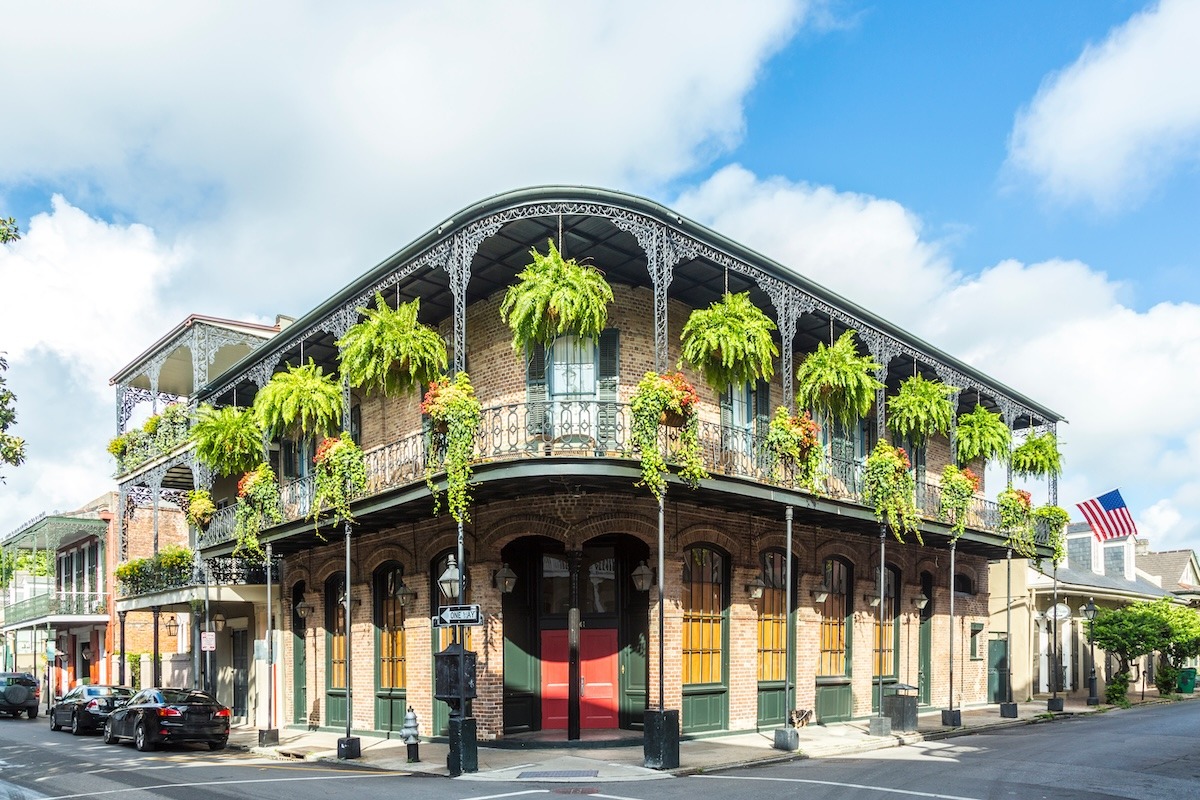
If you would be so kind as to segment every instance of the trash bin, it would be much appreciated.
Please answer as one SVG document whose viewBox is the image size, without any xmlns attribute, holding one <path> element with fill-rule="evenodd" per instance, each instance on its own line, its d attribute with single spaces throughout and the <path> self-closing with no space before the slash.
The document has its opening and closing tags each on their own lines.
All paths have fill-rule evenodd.
<svg viewBox="0 0 1200 800">
<path fill-rule="evenodd" d="M 1177 688 L 1180 693 L 1191 694 L 1195 692 L 1196 678 L 1197 670 L 1194 668 L 1183 668 L 1179 673 L 1177 680 Z"/>
<path fill-rule="evenodd" d="M 884 688 L 883 714 L 890 718 L 892 731 L 917 731 L 917 719 L 918 689 L 914 686 L 898 683 Z"/>
</svg>

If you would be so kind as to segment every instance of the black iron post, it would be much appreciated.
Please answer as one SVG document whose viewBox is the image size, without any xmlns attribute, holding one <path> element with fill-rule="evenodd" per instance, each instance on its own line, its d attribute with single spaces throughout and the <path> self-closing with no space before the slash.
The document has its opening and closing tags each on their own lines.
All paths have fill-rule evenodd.
<svg viewBox="0 0 1200 800">
<path fill-rule="evenodd" d="M 1005 702 L 1000 704 L 1000 714 L 1002 718 L 1017 718 L 1017 704 L 1013 702 L 1012 683 L 1012 656 L 1011 647 L 1012 621 L 1011 617 L 1012 601 L 1012 547 L 1007 549 L 1006 623 L 1005 644 Z"/>
<path fill-rule="evenodd" d="M 351 525 L 348 521 L 344 526 L 344 542 L 345 576 L 343 606 L 345 623 L 344 627 L 346 662 L 346 699 L 347 707 L 345 737 L 338 739 L 338 759 L 353 759 L 361 757 L 361 747 L 360 738 L 352 736 L 353 701 L 352 696 L 352 647 L 351 600 Z"/>
<path fill-rule="evenodd" d="M 1093 706 L 1100 704 L 1097 690 L 1097 678 L 1095 661 L 1093 625 L 1097 610 L 1093 598 L 1089 598 L 1088 603 L 1081 609 L 1088 623 L 1089 658 L 1090 662 L 1089 679 L 1089 692 L 1086 705 Z"/>
<path fill-rule="evenodd" d="M 152 646 L 153 652 L 152 677 L 152 685 L 156 687 L 161 686 L 161 670 L 160 637 L 159 629 L 161 606 L 152 606 L 153 630 Z"/>
<path fill-rule="evenodd" d="M 679 767 L 679 709 L 665 710 L 664 669 L 664 628 L 665 624 L 664 599 L 664 576 L 665 567 L 664 544 L 665 511 L 664 498 L 660 495 L 658 499 L 658 570 L 657 577 L 658 601 L 658 709 L 647 709 L 644 713 L 643 731 L 644 735 L 644 766 L 653 769 L 672 769 Z"/>
<path fill-rule="evenodd" d="M 878 690 L 878 714 L 869 721 L 869 736 L 887 736 L 891 734 L 891 719 L 884 717 L 884 705 L 883 662 L 882 664 L 884 630 L 885 572 L 886 525 L 879 524 L 879 556 L 878 587 L 877 641 L 874 653 L 874 667 L 878 672 L 877 680 Z"/>
<path fill-rule="evenodd" d="M 272 599 L 273 587 L 273 558 L 272 543 L 268 542 L 265 547 L 266 587 L 267 592 L 266 609 L 266 627 L 267 683 L 267 727 L 258 731 L 259 746 L 276 746 L 279 742 L 278 730 L 274 724 L 274 661 L 273 640 L 274 636 Z M 347 641 L 348 647 L 350 638 L 349 623 L 347 620 Z M 349 579 L 347 575 L 347 594 L 349 589 Z M 348 712 L 347 719 L 349 724 L 350 715 Z"/>
<path fill-rule="evenodd" d="M 448 769 L 452 776 L 478 771 L 478 761 L 476 720 L 469 713 L 466 682 L 466 655 L 461 624 L 456 623 L 453 628 L 458 661 L 456 692 L 458 706 L 450 711 L 449 728 Z M 457 557 L 458 573 L 457 601 L 460 606 L 465 604 L 465 587 L 467 576 L 464 547 L 464 527 L 461 518 L 457 525 Z"/>
<path fill-rule="evenodd" d="M 1058 696 L 1061 669 L 1060 664 L 1060 653 L 1058 629 L 1058 595 L 1057 572 L 1057 560 L 1053 568 L 1053 605 L 1050 613 L 1051 641 L 1050 685 L 1052 692 L 1052 696 L 1048 701 L 1047 710 L 1051 712 L 1061 712 L 1064 708 L 1063 699 Z"/>
<path fill-rule="evenodd" d="M 950 572 L 949 589 L 950 593 L 949 610 L 949 685 L 948 708 L 942 711 L 942 725 L 950 727 L 961 727 L 961 711 L 954 708 L 954 631 L 955 619 L 954 606 L 955 594 L 954 589 L 956 544 L 956 540 L 952 540 L 950 544 Z"/>
<path fill-rule="evenodd" d="M 784 642 L 785 668 L 785 713 L 784 726 L 775 731 L 774 748 L 791 752 L 799 749 L 799 734 L 792 723 L 795 706 L 792 695 L 792 640 L 794 632 L 794 621 L 790 615 L 793 602 L 792 541 L 794 509 L 790 505 L 785 508 L 786 535 L 785 554 L 785 610 L 786 630 Z"/>
<path fill-rule="evenodd" d="M 120 685 L 124 686 L 126 682 L 126 617 L 127 611 L 118 611 L 119 625 L 120 648 L 119 669 L 119 681 Z"/>
</svg>

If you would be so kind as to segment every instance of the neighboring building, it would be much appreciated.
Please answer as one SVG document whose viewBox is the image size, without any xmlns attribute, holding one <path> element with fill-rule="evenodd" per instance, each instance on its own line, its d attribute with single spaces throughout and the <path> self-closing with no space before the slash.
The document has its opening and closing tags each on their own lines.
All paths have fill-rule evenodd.
<svg viewBox="0 0 1200 800">
<path fill-rule="evenodd" d="M 878 683 L 916 685 L 923 706 L 945 708 L 950 698 L 950 630 L 954 626 L 953 706 L 986 700 L 987 664 L 978 654 L 988 635 L 988 559 L 1004 555 L 993 503 L 978 497 L 951 574 L 947 526 L 938 522 L 936 478 L 949 458 L 950 442 L 938 437 L 917 458 L 924 544 L 887 540 L 882 627 L 877 606 L 880 526 L 862 496 L 861 462 L 885 429 L 882 401 L 914 372 L 952 384 L 960 413 L 981 405 L 999 412 L 1011 429 L 1053 430 L 1061 416 L 756 252 L 642 198 L 590 188 L 537 188 L 489 198 L 450 217 L 265 342 L 248 344 L 239 361 L 170 391 L 187 402 L 247 406 L 273 373 L 312 360 L 328 372 L 338 372 L 338 340 L 381 291 L 387 303 L 421 297 L 421 318 L 447 336 L 454 370 L 468 370 L 485 412 L 476 445 L 470 520 L 465 526 L 467 602 L 481 605 L 485 624 L 469 630 L 468 644 L 478 655 L 477 697 L 472 705 L 482 740 L 537 730 L 639 728 L 646 708 L 680 709 L 684 733 L 742 731 L 783 723 L 788 710 L 785 682 L 796 692 L 790 706 L 812 709 L 825 722 L 865 717 L 878 705 Z M 434 436 L 423 423 L 419 397 L 385 398 L 345 387 L 344 425 L 366 449 L 369 489 L 353 506 L 356 522 L 347 536 L 309 520 L 311 441 L 272 442 L 272 461 L 281 480 L 285 521 L 260 536 L 282 559 L 278 624 L 285 632 L 279 668 L 283 723 L 394 734 L 411 704 L 426 736 L 445 732 L 448 707 L 433 699 L 433 653 L 446 645 L 447 632 L 430 624 L 453 599 L 436 585 L 457 547 L 459 532 L 449 515 L 435 516 L 424 474 Z M 721 298 L 725 291 L 745 292 L 778 323 L 780 354 L 774 381 L 717 395 L 688 373 L 701 395 L 701 447 L 710 477 L 692 491 L 672 477 L 663 512 L 644 487 L 630 441 L 630 397 L 645 371 L 672 369 L 679 359 L 679 334 L 689 312 Z M 870 417 L 851 429 L 824 426 L 833 455 L 816 494 L 772 480 L 758 455 L 767 417 L 776 406 L 792 404 L 794 369 L 806 354 L 851 328 L 880 365 L 885 386 Z M 598 265 L 615 291 L 607 329 L 595 343 L 562 336 L 551 346 L 514 353 L 497 307 L 533 249 L 550 238 L 571 256 Z M 197 545 L 206 564 L 231 556 L 236 482 L 212 483 L 221 509 Z M 658 558 L 660 519 L 664 536 L 664 661 L 660 666 L 657 592 L 636 588 L 635 569 Z M 156 468 L 154 486 L 190 488 L 207 480 L 182 450 Z M 248 596 L 222 607 L 257 639 L 267 636 L 266 609 Z M 786 609 L 785 552 L 788 513 L 793 515 L 793 608 Z M 153 349 L 113 381 L 126 386 L 162 348 Z M 220 670 L 238 669 L 237 653 L 219 652 Z M 136 599 L 165 608 L 179 596 Z"/>
<path fill-rule="evenodd" d="M 1158 585 L 1192 607 L 1200 607 L 1200 566 L 1195 551 L 1190 549 L 1159 552 L 1150 552 L 1148 541 L 1138 540 L 1135 549 L 1136 570 L 1139 574 Z"/>
<path fill-rule="evenodd" d="M 1052 664 L 1061 664 L 1060 692 L 1086 692 L 1090 665 L 1090 648 L 1082 609 L 1090 597 L 1099 608 L 1117 608 L 1134 602 L 1155 600 L 1170 594 L 1135 568 L 1136 539 L 1131 536 L 1101 542 L 1087 523 L 1071 523 L 1066 530 L 1067 560 L 1055 570 L 1048 558 L 1039 566 L 1028 560 L 1015 560 L 1012 565 L 1013 699 L 1021 702 L 1052 691 Z M 1006 629 L 1005 598 L 1007 563 L 995 560 L 990 566 L 991 600 L 991 628 L 995 631 L 989 670 L 993 687 L 1003 684 L 1003 633 Z M 1112 664 L 1099 649 L 1096 658 L 1098 692 L 1101 697 Z M 1135 677 L 1140 677 L 1142 668 L 1153 666 L 1148 658 L 1138 661 Z"/>
</svg>

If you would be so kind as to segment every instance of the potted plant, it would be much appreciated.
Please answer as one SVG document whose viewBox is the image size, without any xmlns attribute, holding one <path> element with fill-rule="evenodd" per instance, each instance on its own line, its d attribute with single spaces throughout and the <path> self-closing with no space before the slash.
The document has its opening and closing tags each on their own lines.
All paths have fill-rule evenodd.
<svg viewBox="0 0 1200 800">
<path fill-rule="evenodd" d="M 940 502 L 939 519 L 951 522 L 951 540 L 956 539 L 965 532 L 968 511 L 973 497 L 980 490 L 981 484 L 979 477 L 969 468 L 961 469 L 952 464 L 947 464 L 943 469 L 940 487 Z"/>
<path fill-rule="evenodd" d="M 760 380 L 769 380 L 773 374 L 773 359 L 779 351 L 771 335 L 777 326 L 752 303 L 748 292 L 734 294 L 726 293 L 721 301 L 712 303 L 708 309 L 693 309 L 682 332 L 682 361 L 702 372 L 707 383 L 719 394 L 731 386 L 739 386 Z"/>
<path fill-rule="evenodd" d="M 1059 564 L 1066 558 L 1065 528 L 1070 523 L 1070 515 L 1066 510 L 1056 505 L 1047 504 L 1033 510 L 1032 515 L 1035 525 L 1046 529 L 1050 545 L 1053 550 L 1052 563 Z"/>
<path fill-rule="evenodd" d="M 418 321 L 420 302 L 419 298 L 400 304 L 393 311 L 381 294 L 376 292 L 376 308 L 358 308 L 364 319 L 350 328 L 337 342 L 340 352 L 340 370 L 350 386 L 377 390 L 385 395 L 396 396 L 421 389 L 442 374 L 447 364 L 446 342 L 434 329 Z"/>
<path fill-rule="evenodd" d="M 955 433 L 956 459 L 959 464 L 965 464 L 978 458 L 988 461 L 1003 461 L 1007 459 L 1011 433 L 999 414 L 992 412 L 977 404 L 973 411 L 959 416 Z"/>
<path fill-rule="evenodd" d="M 1030 435 L 1012 452 L 1011 461 L 1013 472 L 1018 475 L 1026 477 L 1055 477 L 1061 475 L 1061 455 L 1058 448 L 1055 433 L 1048 431 L 1039 435 Z"/>
<path fill-rule="evenodd" d="M 768 425 L 764 446 L 771 463 L 771 480 L 779 480 L 779 466 L 784 465 L 792 469 L 794 482 L 810 491 L 815 491 L 815 481 L 821 462 L 821 449 L 819 437 L 819 427 L 812 419 L 808 410 L 799 415 L 792 415 L 785 406 L 780 406 L 776 410 Z"/>
<path fill-rule="evenodd" d="M 518 275 L 518 282 L 507 290 L 500 307 L 501 318 L 513 332 L 513 349 L 519 352 L 530 340 L 547 346 L 558 336 L 568 333 L 595 340 L 607 325 L 607 307 L 613 300 L 612 290 L 599 270 L 592 266 L 579 264 L 575 259 L 564 259 L 552 240 L 548 240 L 548 253 L 544 256 L 535 248 L 530 251 L 532 260 Z"/>
<path fill-rule="evenodd" d="M 327 508 L 333 515 L 333 523 L 354 521 L 349 505 L 351 500 L 365 492 L 367 485 L 367 474 L 363 452 L 353 440 L 348 432 L 344 432 L 338 437 L 327 437 L 319 445 L 314 459 L 315 471 L 314 494 L 310 517 L 316 522 Z"/>
<path fill-rule="evenodd" d="M 927 380 L 918 373 L 901 382 L 897 395 L 888 398 L 886 408 L 886 423 L 893 435 L 911 442 L 914 447 L 921 447 L 936 433 L 948 433 L 954 420 L 954 408 L 950 398 L 957 389 L 940 382 Z"/>
<path fill-rule="evenodd" d="M 463 371 L 456 374 L 453 379 L 444 377 L 430 383 L 421 406 L 421 411 L 429 417 L 434 428 L 445 433 L 446 443 L 442 466 L 445 470 L 447 481 L 447 510 L 457 522 L 466 521 L 469 502 L 468 485 L 472 472 L 471 465 L 476 437 L 481 420 L 481 408 L 467 373 Z M 434 498 L 434 514 L 440 510 L 439 495 L 433 481 L 436 459 L 432 457 L 428 461 L 426 476 L 428 486 Z"/>
<path fill-rule="evenodd" d="M 1025 558 L 1035 558 L 1037 554 L 1033 525 L 1031 497 L 1029 492 L 1008 486 L 998 497 L 999 530 L 1006 535 L 1006 545 Z"/>
<path fill-rule="evenodd" d="M 196 457 L 218 475 L 227 476 L 249 471 L 264 460 L 263 433 L 254 411 L 230 406 L 218 409 L 203 404 L 198 410 L 191 434 L 196 446 Z"/>
<path fill-rule="evenodd" d="M 186 519 L 189 524 L 201 530 L 206 530 L 211 522 L 213 517 L 217 510 L 210 492 L 206 490 L 194 490 L 187 493 L 186 500 Z"/>
<path fill-rule="evenodd" d="M 326 375 L 311 358 L 308 365 L 292 366 L 283 372 L 274 374 L 269 382 L 259 390 L 254 400 L 253 409 L 262 428 L 271 436 L 287 434 L 326 434 L 337 429 L 343 414 L 342 391 L 334 375 Z"/>
<path fill-rule="evenodd" d="M 116 567 L 114 575 L 119 583 L 124 596 L 130 596 L 141 594 L 148 583 L 153 570 L 153 565 L 151 559 L 146 557 L 128 559 Z"/>
<path fill-rule="evenodd" d="M 236 542 L 233 553 L 236 557 L 243 550 L 261 559 L 266 557 L 257 535 L 269 524 L 278 524 L 282 522 L 279 487 L 274 472 L 266 462 L 245 473 L 238 484 L 238 499 L 235 511 L 235 536 Z"/>
<path fill-rule="evenodd" d="M 631 434 L 634 445 L 640 452 L 642 479 L 637 485 L 644 485 L 660 500 L 665 489 L 666 462 L 659 445 L 659 425 L 666 425 L 681 428 L 678 447 L 674 455 L 680 462 L 679 476 L 693 488 L 703 478 L 707 477 L 700 454 L 699 441 L 699 420 L 695 410 L 699 399 L 693 387 L 680 372 L 662 374 L 647 372 L 637 386 L 631 401 Z"/>
<path fill-rule="evenodd" d="M 871 355 L 859 356 L 855 343 L 855 331 L 847 330 L 830 348 L 819 342 L 817 350 L 806 357 L 797 370 L 797 406 L 811 409 L 816 416 L 831 421 L 837 421 L 848 427 L 868 414 L 876 392 L 884 385 L 874 376 L 879 366 Z"/>
<path fill-rule="evenodd" d="M 904 542 L 903 535 L 907 531 L 915 534 L 919 542 L 924 543 L 918 526 L 919 518 L 915 501 L 915 481 L 911 472 L 911 463 L 903 448 L 893 446 L 884 441 L 880 441 L 866 460 L 864 475 L 864 499 L 873 504 L 876 517 L 880 522 L 886 522 L 899 542 Z"/>
</svg>

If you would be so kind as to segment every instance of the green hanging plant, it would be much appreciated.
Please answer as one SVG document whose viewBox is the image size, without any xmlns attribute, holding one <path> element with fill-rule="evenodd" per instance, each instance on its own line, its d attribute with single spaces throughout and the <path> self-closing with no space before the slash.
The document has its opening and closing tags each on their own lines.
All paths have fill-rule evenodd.
<svg viewBox="0 0 1200 800">
<path fill-rule="evenodd" d="M 236 542 L 233 552 L 235 556 L 244 551 L 259 558 L 265 558 L 265 553 L 259 541 L 259 533 L 271 524 L 280 524 L 283 520 L 280 505 L 280 491 L 274 472 L 266 462 L 247 472 L 238 483 L 238 499 L 235 511 L 235 536 Z"/>
<path fill-rule="evenodd" d="M 326 510 L 332 513 L 332 524 L 352 523 L 354 518 L 349 506 L 351 500 L 363 494 L 367 487 L 367 473 L 363 451 L 353 440 L 348 432 L 344 432 L 338 437 L 330 437 L 323 440 L 318 447 L 314 459 L 315 469 L 313 501 L 309 517 L 316 523 Z"/>
<path fill-rule="evenodd" d="M 350 386 L 376 390 L 388 396 L 397 396 L 412 391 L 419 391 L 445 371 L 447 363 L 446 343 L 434 329 L 418 321 L 420 298 L 401 304 L 393 311 L 380 293 L 376 292 L 376 308 L 358 308 L 364 319 L 350 328 L 337 342 L 340 352 L 340 370 Z"/>
<path fill-rule="evenodd" d="M 1052 432 L 1048 431 L 1039 435 L 1030 435 L 1012 452 L 1011 463 L 1014 474 L 1025 477 L 1056 477 L 1062 474 L 1061 455 L 1058 449 L 1056 435 Z"/>
<path fill-rule="evenodd" d="M 960 469 L 949 463 L 943 469 L 940 488 L 940 499 L 939 520 L 951 522 L 951 541 L 955 540 L 965 532 L 968 512 L 974 495 L 980 490 L 981 484 L 979 477 L 969 468 Z"/>
<path fill-rule="evenodd" d="M 203 531 L 207 529 L 217 509 L 209 491 L 205 490 L 194 490 L 187 493 L 186 506 L 186 518 L 189 524 Z"/>
<path fill-rule="evenodd" d="M 771 464 L 770 475 L 773 481 L 780 481 L 780 466 L 791 467 L 794 483 L 812 492 L 816 492 L 816 480 L 821 463 L 821 446 L 819 436 L 819 427 L 807 411 L 795 416 L 784 406 L 780 406 L 776 410 L 768 425 L 764 448 Z"/>
<path fill-rule="evenodd" d="M 463 371 L 456 374 L 454 378 L 444 377 L 430 383 L 421 406 L 422 412 L 428 416 L 435 430 L 446 434 L 445 454 L 442 460 L 447 480 L 447 509 L 456 522 L 464 522 L 468 519 L 469 493 L 469 481 L 472 473 L 471 462 L 474 455 L 475 440 L 482 418 L 481 407 L 467 373 Z M 434 500 L 434 515 L 439 513 L 440 499 L 433 480 L 437 460 L 432 457 L 428 460 L 426 474 L 427 483 Z"/>
<path fill-rule="evenodd" d="M 895 436 L 910 441 L 917 447 L 923 446 L 935 433 L 949 433 L 954 420 L 954 407 L 950 398 L 958 389 L 940 382 L 927 380 L 919 373 L 902 381 L 897 394 L 887 399 L 886 422 L 889 429 Z"/>
<path fill-rule="evenodd" d="M 879 366 L 871 355 L 859 356 L 855 346 L 855 332 L 849 329 L 830 348 L 819 342 L 817 350 L 806 357 L 797 371 L 797 407 L 811 409 L 817 416 L 829 420 L 836 420 L 849 427 L 869 413 L 875 394 L 883 385 L 875 376 Z"/>
<path fill-rule="evenodd" d="M 264 460 L 263 439 L 262 429 L 253 411 L 230 406 L 218 409 L 203 404 L 197 411 L 196 421 L 191 430 L 191 436 L 196 446 L 196 457 L 218 475 L 227 476 L 249 471 Z"/>
<path fill-rule="evenodd" d="M 1000 532 L 1006 535 L 1006 546 L 1011 548 L 1023 558 L 1036 558 L 1037 552 L 1033 524 L 1031 497 L 1029 492 L 1008 486 L 998 497 Z"/>
<path fill-rule="evenodd" d="M 992 412 L 977 404 L 974 411 L 959 416 L 955 435 L 956 447 L 956 459 L 959 464 L 965 464 L 978 458 L 988 461 L 1004 462 L 1008 458 L 1011 433 L 999 414 Z"/>
<path fill-rule="evenodd" d="M 613 302 L 612 290 L 600 271 L 594 267 L 580 264 L 574 259 L 564 259 L 552 240 L 548 240 L 548 253 L 543 255 L 535 248 L 530 251 L 532 260 L 517 277 L 519 281 L 508 289 L 500 307 L 501 318 L 513 332 L 512 348 L 519 353 L 530 340 L 548 345 L 559 335 L 570 334 L 591 339 L 597 338 L 607 325 L 608 305 Z"/>
<path fill-rule="evenodd" d="M 880 441 L 867 459 L 864 472 L 864 499 L 873 504 L 876 517 L 880 522 L 886 522 L 899 542 L 904 542 L 903 535 L 907 531 L 916 535 L 918 542 L 924 544 L 919 527 L 919 517 L 915 500 L 915 480 L 911 471 L 911 464 L 904 448 L 894 447 L 884 441 Z"/>
<path fill-rule="evenodd" d="M 1050 544 L 1053 550 L 1052 563 L 1056 565 L 1062 563 L 1066 556 L 1065 528 L 1070 523 L 1070 515 L 1066 510 L 1058 506 L 1047 504 L 1033 510 L 1032 515 L 1034 523 L 1039 526 L 1044 526 L 1047 531 Z"/>
<path fill-rule="evenodd" d="M 773 359 L 779 351 L 771 336 L 777 326 L 751 301 L 748 291 L 736 294 L 726 293 L 721 301 L 712 303 L 708 309 L 693 309 L 682 332 L 682 356 L 680 364 L 686 363 L 704 374 L 706 382 L 719 394 L 731 385 L 739 386 L 760 380 L 770 380 L 773 374 Z"/>
<path fill-rule="evenodd" d="M 699 420 L 696 410 L 699 399 L 694 388 L 679 371 L 662 375 L 655 372 L 646 372 L 636 388 L 631 401 L 631 436 L 635 447 L 640 453 L 642 480 L 634 485 L 648 487 L 656 499 L 661 499 L 666 487 L 667 464 L 659 444 L 659 425 L 667 425 L 680 428 L 679 442 L 673 457 L 680 465 L 679 476 L 693 489 L 701 479 L 708 477 L 701 458 L 699 442 Z"/>
<path fill-rule="evenodd" d="M 271 436 L 311 434 L 326 434 L 338 429 L 343 413 L 342 391 L 334 375 L 328 375 L 310 358 L 308 365 L 290 367 L 284 372 L 273 375 L 271 379 L 256 395 L 253 408 L 260 425 Z"/>
</svg>

